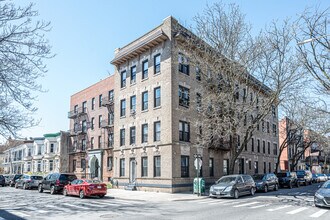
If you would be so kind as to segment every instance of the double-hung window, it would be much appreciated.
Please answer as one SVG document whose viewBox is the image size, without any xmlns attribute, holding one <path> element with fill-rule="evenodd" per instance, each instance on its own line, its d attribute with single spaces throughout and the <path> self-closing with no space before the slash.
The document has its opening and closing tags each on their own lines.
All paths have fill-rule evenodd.
<svg viewBox="0 0 330 220">
<path fill-rule="evenodd" d="M 125 159 L 120 159 L 120 176 L 125 176 Z"/>
<path fill-rule="evenodd" d="M 189 107 L 189 89 L 182 86 L 179 86 L 179 104 L 180 106 Z"/>
<path fill-rule="evenodd" d="M 162 55 L 158 54 L 154 56 L 154 74 L 156 74 L 160 72 L 161 62 L 161 56 Z"/>
<path fill-rule="evenodd" d="M 180 52 L 178 57 L 179 67 L 179 72 L 183 73 L 187 75 L 189 75 L 189 68 L 188 59 L 181 53 Z"/>
<path fill-rule="evenodd" d="M 179 139 L 180 141 L 189 142 L 190 140 L 190 126 L 188 122 L 180 121 L 179 122 Z"/>
<path fill-rule="evenodd" d="M 132 66 L 134 67 L 131 67 L 131 79 L 130 83 L 133 84 L 136 82 L 136 66 Z"/>
<path fill-rule="evenodd" d="M 154 122 L 154 141 L 160 141 L 161 129 L 161 125 L 160 121 L 156 121 L 158 122 Z"/>
<path fill-rule="evenodd" d="M 181 177 L 189 177 L 189 156 L 181 156 Z"/>
<path fill-rule="evenodd" d="M 120 105 L 121 109 L 120 113 L 120 117 L 122 117 L 126 115 L 126 101 L 124 98 L 122 101 L 121 99 Z"/>
<path fill-rule="evenodd" d="M 149 109 L 148 108 L 148 91 L 146 91 L 142 93 L 142 111 Z"/>
<path fill-rule="evenodd" d="M 126 70 L 125 70 L 121 72 L 121 88 L 127 87 L 126 86 Z"/>
<path fill-rule="evenodd" d="M 136 127 L 134 126 L 135 127 L 131 127 L 130 130 L 130 145 L 132 145 L 136 143 Z"/>
<path fill-rule="evenodd" d="M 141 160 L 142 160 L 141 163 L 141 176 L 143 177 L 147 177 L 148 175 L 148 158 L 146 157 L 142 157 Z"/>
<path fill-rule="evenodd" d="M 142 62 L 142 79 L 144 79 L 148 78 L 148 60 L 146 60 Z"/>
<path fill-rule="evenodd" d="M 159 107 L 161 104 L 161 91 L 160 87 L 158 87 L 154 89 L 154 107 Z"/>
<path fill-rule="evenodd" d="M 143 124 L 142 127 L 142 143 L 147 143 L 148 141 L 148 124 Z"/>
<path fill-rule="evenodd" d="M 125 144 L 125 129 L 120 129 L 120 146 L 124 146 Z"/>
<path fill-rule="evenodd" d="M 161 175 L 161 157 L 159 156 L 155 156 L 154 159 L 154 177 L 160 177 Z"/>
</svg>

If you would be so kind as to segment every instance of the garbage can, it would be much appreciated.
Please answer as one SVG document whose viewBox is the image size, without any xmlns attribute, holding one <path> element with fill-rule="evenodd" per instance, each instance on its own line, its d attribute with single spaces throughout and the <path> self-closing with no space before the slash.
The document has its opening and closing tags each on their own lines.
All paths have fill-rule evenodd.
<svg viewBox="0 0 330 220">
<path fill-rule="evenodd" d="M 205 192 L 205 180 L 202 178 L 194 178 L 193 185 L 193 193 L 196 194 L 204 194 Z"/>
</svg>

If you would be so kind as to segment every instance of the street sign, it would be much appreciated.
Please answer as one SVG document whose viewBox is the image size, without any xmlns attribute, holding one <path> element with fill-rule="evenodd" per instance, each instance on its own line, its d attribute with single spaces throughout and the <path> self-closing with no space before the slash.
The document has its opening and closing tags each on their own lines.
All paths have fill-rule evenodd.
<svg viewBox="0 0 330 220">
<path fill-rule="evenodd" d="M 194 165 L 196 169 L 196 170 L 200 170 L 202 165 L 202 161 L 201 158 L 196 158 L 194 161 Z"/>
</svg>

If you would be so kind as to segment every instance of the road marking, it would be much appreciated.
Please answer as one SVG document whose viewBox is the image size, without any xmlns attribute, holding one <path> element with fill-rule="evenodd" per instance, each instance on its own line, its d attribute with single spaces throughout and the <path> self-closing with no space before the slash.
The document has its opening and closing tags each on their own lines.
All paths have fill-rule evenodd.
<svg viewBox="0 0 330 220">
<path fill-rule="evenodd" d="M 12 210 L 14 211 L 10 211 L 10 213 L 16 215 L 20 217 L 24 217 L 22 218 L 26 217 L 31 216 L 20 211 L 18 211 Z"/>
<path fill-rule="evenodd" d="M 265 204 L 261 205 L 250 207 L 249 208 L 253 209 L 265 207 L 269 206 L 271 204 Z"/>
<path fill-rule="evenodd" d="M 237 204 L 242 202 L 244 201 L 238 201 L 234 202 L 225 203 L 222 205 L 230 205 Z"/>
<path fill-rule="evenodd" d="M 289 214 L 295 214 L 307 209 L 309 208 L 306 207 L 303 207 L 299 208 L 295 210 L 288 212 L 286 213 Z"/>
<path fill-rule="evenodd" d="M 71 209 L 63 207 L 61 207 L 53 205 L 45 205 L 45 207 L 50 208 L 53 210 L 56 209 L 54 210 L 58 210 L 64 212 L 70 212 L 71 210 Z"/>
<path fill-rule="evenodd" d="M 284 205 L 286 206 L 282 206 L 275 208 L 271 209 L 267 209 L 267 211 L 275 211 L 280 210 L 286 208 L 291 207 L 291 205 Z"/>
<path fill-rule="evenodd" d="M 232 207 L 242 207 L 251 205 L 261 203 L 259 202 L 250 202 L 252 203 L 247 203 L 234 206 Z"/>
<path fill-rule="evenodd" d="M 63 203 L 62 205 L 68 206 L 76 208 L 81 209 L 89 210 L 91 208 L 76 205 L 68 203 Z"/>
<path fill-rule="evenodd" d="M 310 216 L 310 217 L 315 218 L 317 218 L 321 216 L 325 213 L 329 211 L 327 210 L 321 210 L 311 215 Z"/>
</svg>

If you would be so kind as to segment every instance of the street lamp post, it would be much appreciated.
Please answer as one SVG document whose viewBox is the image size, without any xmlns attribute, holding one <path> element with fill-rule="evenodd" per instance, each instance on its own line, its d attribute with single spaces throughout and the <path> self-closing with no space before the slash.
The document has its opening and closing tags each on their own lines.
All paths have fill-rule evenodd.
<svg viewBox="0 0 330 220">
<path fill-rule="evenodd" d="M 301 45 L 312 42 L 316 40 L 330 36 L 330 34 L 326 35 L 324 35 L 319 37 L 307 39 L 299 42 L 298 41 L 297 45 Z"/>
</svg>

